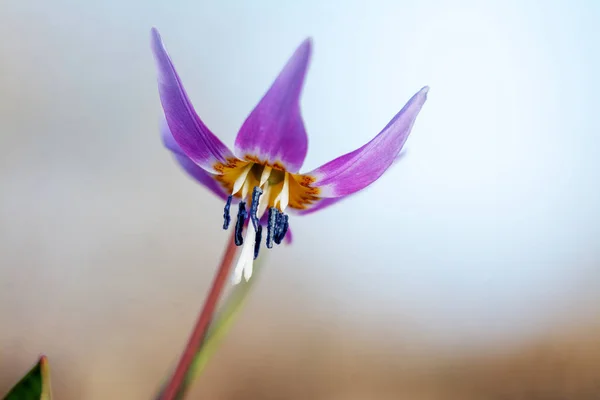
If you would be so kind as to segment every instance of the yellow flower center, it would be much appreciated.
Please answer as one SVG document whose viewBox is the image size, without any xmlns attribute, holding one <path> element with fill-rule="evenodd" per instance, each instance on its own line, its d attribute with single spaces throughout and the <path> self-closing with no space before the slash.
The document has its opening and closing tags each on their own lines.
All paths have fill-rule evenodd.
<svg viewBox="0 0 600 400">
<path fill-rule="evenodd" d="M 260 202 L 259 219 L 267 208 L 276 207 L 283 212 L 288 206 L 298 210 L 305 209 L 319 198 L 319 189 L 310 185 L 316 181 L 311 176 L 287 172 L 280 163 L 274 163 L 262 162 L 255 157 L 247 156 L 245 160 L 232 160 L 226 164 L 218 164 L 213 167 L 220 174 L 215 177 L 229 194 L 251 204 L 253 188 L 258 187 L 264 191 Z"/>
<path fill-rule="evenodd" d="M 286 235 L 288 230 L 288 216 L 283 212 L 289 207 L 300 210 L 306 208 L 317 200 L 321 189 L 310 186 L 315 182 L 314 178 L 308 175 L 294 174 L 289 172 L 279 163 L 269 163 L 247 155 L 244 160 L 232 159 L 225 164 L 219 163 L 213 166 L 218 173 L 216 177 L 229 195 L 224 210 L 224 221 L 223 228 L 228 229 L 231 222 L 230 208 L 234 196 L 240 199 L 235 225 L 234 238 L 236 245 L 243 247 L 235 269 L 233 278 L 235 283 L 239 283 L 243 277 L 247 280 L 251 278 L 253 267 L 253 260 L 258 256 L 263 230 L 260 220 L 268 209 L 268 214 L 266 228 L 266 248 L 272 248 L 274 243 L 279 245 Z M 248 223 L 245 236 L 243 233 L 246 223 Z"/>
</svg>

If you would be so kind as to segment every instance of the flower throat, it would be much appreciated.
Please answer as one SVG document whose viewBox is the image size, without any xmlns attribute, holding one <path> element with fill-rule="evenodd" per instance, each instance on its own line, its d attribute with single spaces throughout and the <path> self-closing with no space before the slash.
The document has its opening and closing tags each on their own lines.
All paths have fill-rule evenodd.
<svg viewBox="0 0 600 400">
<path fill-rule="evenodd" d="M 231 223 L 230 211 L 233 197 L 237 195 L 241 197 L 238 208 L 234 234 L 235 243 L 238 247 L 244 244 L 243 230 L 246 225 L 250 229 L 250 221 L 255 232 L 253 258 L 256 259 L 259 253 L 263 228 L 261 224 L 261 220 L 268 208 L 266 219 L 266 248 L 272 248 L 274 243 L 278 245 L 282 242 L 289 228 L 289 217 L 284 212 L 289 203 L 289 173 L 256 163 L 249 163 L 237 169 L 232 191 L 228 197 L 224 208 L 223 219 L 223 229 L 227 230 Z M 254 184 L 252 192 L 248 193 L 250 184 Z"/>
</svg>

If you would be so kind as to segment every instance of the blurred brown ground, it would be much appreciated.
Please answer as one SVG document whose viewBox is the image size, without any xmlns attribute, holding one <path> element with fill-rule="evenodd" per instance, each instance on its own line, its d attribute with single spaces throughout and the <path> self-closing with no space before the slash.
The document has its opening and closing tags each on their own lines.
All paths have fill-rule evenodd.
<svg viewBox="0 0 600 400">
<path fill-rule="evenodd" d="M 351 333 L 339 337 L 313 338 L 309 337 L 283 338 L 268 346 L 264 344 L 250 347 L 238 348 L 231 342 L 198 385 L 194 398 L 239 399 L 357 399 L 478 400 L 528 399 L 533 400 L 567 399 L 572 400 L 591 400 L 600 398 L 600 330 L 597 326 L 593 328 L 570 329 L 486 355 L 459 354 L 442 356 L 423 353 L 403 356 L 401 351 L 392 351 L 384 355 L 380 346 L 372 342 L 353 341 Z"/>
<path fill-rule="evenodd" d="M 206 372 L 197 383 L 189 398 L 224 400 L 251 399 L 365 399 L 463 400 L 546 399 L 592 400 L 600 398 L 600 325 L 592 323 L 588 326 L 557 328 L 554 332 L 526 342 L 495 349 L 482 349 L 472 354 L 457 352 L 433 354 L 432 349 L 412 348 L 389 344 L 403 342 L 399 338 L 377 343 L 349 332 L 315 331 L 284 334 L 276 329 L 268 331 L 235 329 L 222 345 Z M 58 357 L 52 361 L 54 391 L 57 399 L 95 399 L 107 398 L 140 399 L 148 398 L 156 381 L 161 377 L 164 365 L 155 362 L 158 354 L 149 352 L 144 358 L 137 354 L 138 365 L 129 365 L 121 353 L 122 362 L 104 366 L 104 371 L 94 367 L 75 368 L 66 360 Z M 4 369 L 0 381 L 0 392 L 5 392 L 32 361 L 14 354 L 14 365 L 23 366 L 23 371 Z"/>
</svg>

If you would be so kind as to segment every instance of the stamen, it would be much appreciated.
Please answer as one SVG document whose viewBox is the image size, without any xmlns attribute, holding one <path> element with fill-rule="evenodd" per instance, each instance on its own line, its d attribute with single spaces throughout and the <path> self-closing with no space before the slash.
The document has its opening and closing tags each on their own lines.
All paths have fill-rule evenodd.
<svg viewBox="0 0 600 400">
<path fill-rule="evenodd" d="M 257 214 L 257 216 L 260 220 L 266 211 L 269 204 L 271 185 L 267 182 L 264 187 L 263 189 L 263 193 L 260 198 Z"/>
<path fill-rule="evenodd" d="M 249 163 L 242 171 L 238 177 L 235 181 L 233 186 L 232 195 L 235 195 L 242 187 L 246 181 L 247 176 L 253 165 L 253 163 Z M 242 196 L 243 198 L 246 196 Z"/>
<path fill-rule="evenodd" d="M 288 216 L 288 215 L 279 212 L 276 224 L 275 234 L 274 241 L 277 245 L 279 245 L 285 236 L 289 227 Z"/>
<path fill-rule="evenodd" d="M 272 171 L 272 167 L 265 165 L 263 171 L 261 175 L 259 186 L 262 187 L 267 180 L 268 180 L 270 176 Z"/>
<path fill-rule="evenodd" d="M 289 203 L 289 174 L 285 173 L 284 181 L 280 192 L 276 198 L 274 202 L 275 205 L 279 204 L 279 208 L 283 213 L 287 207 Z"/>
<path fill-rule="evenodd" d="M 277 210 L 276 218 L 275 220 L 273 236 L 273 240 L 276 244 L 280 244 L 279 237 L 282 226 L 283 214 Z"/>
<path fill-rule="evenodd" d="M 241 191 L 241 197 L 242 199 L 246 199 L 248 195 L 248 192 L 249 182 L 250 181 L 246 180 L 243 185 Z"/>
<path fill-rule="evenodd" d="M 225 204 L 223 218 L 224 218 L 223 227 L 224 230 L 227 230 L 230 224 L 231 219 L 230 214 L 230 208 L 232 200 L 233 195 L 229 195 L 227 199 L 226 206 Z"/>
<path fill-rule="evenodd" d="M 243 200 L 239 205 L 236 224 L 235 229 L 235 243 L 237 247 L 243 244 L 243 229 L 247 214 L 245 207 L 245 203 Z"/>
<path fill-rule="evenodd" d="M 254 259 L 256 259 L 258 257 L 262 235 L 262 227 L 260 224 L 256 233 L 254 251 Z"/>
<path fill-rule="evenodd" d="M 271 249 L 273 246 L 273 242 L 275 231 L 277 218 L 280 211 L 276 207 L 272 207 L 269 209 L 268 216 L 267 230 L 266 247 Z"/>
<path fill-rule="evenodd" d="M 282 228 L 280 233 L 279 244 L 285 237 L 289 228 L 289 217 L 288 215 L 284 215 L 284 219 Z"/>
<path fill-rule="evenodd" d="M 263 192 L 261 188 L 257 186 L 255 186 L 252 195 L 252 201 L 250 209 L 250 216 L 255 230 L 258 230 L 258 226 L 260 226 L 260 224 L 259 219 L 257 215 L 259 204 L 260 197 Z"/>
</svg>

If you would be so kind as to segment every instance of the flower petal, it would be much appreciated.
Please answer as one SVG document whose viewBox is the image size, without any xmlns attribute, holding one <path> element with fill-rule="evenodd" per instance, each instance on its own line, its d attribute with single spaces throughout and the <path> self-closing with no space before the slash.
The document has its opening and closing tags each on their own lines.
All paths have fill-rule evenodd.
<svg viewBox="0 0 600 400">
<path fill-rule="evenodd" d="M 235 149 L 238 156 L 243 159 L 247 155 L 256 157 L 262 161 L 268 161 L 272 164 L 279 161 L 289 172 L 297 172 L 303 164 L 307 152 L 308 140 L 301 115 L 299 100 L 311 53 L 311 39 L 306 39 L 297 49 L 267 92 L 242 125 L 235 142 Z"/>
<path fill-rule="evenodd" d="M 327 198 L 322 198 L 317 201 L 311 207 L 295 212 L 299 215 L 306 215 L 311 214 L 317 211 L 319 211 L 332 205 L 346 198 L 342 196 L 343 197 Z"/>
<path fill-rule="evenodd" d="M 216 163 L 227 164 L 229 160 L 235 158 L 232 153 L 204 124 L 196 113 L 183 87 L 180 79 L 164 46 L 157 30 L 153 28 L 151 32 L 152 47 L 158 70 L 158 82 L 160 98 L 168 124 L 175 140 L 186 155 L 198 165 L 210 172 L 216 172 L 214 168 Z"/>
<path fill-rule="evenodd" d="M 409 135 L 415 120 L 426 99 L 429 88 L 426 86 L 413 96 L 400 112 L 396 115 L 380 133 L 367 144 L 356 150 L 340 157 L 306 174 L 316 179 L 312 186 L 320 188 L 319 197 L 332 198 L 350 195 L 364 188 L 379 178 L 396 159 Z"/>
<path fill-rule="evenodd" d="M 165 147 L 172 152 L 181 155 L 185 155 L 185 154 L 179 145 L 175 140 L 165 118 L 163 118 L 160 123 L 160 129 L 161 139 Z"/>
<path fill-rule="evenodd" d="M 321 210 L 329 207 L 346 198 L 348 196 L 343 196 L 341 197 L 328 197 L 320 198 L 306 208 L 304 209 L 295 211 L 295 214 L 303 216 L 308 215 Z M 407 151 L 403 149 L 399 154 L 394 160 L 392 164 L 393 165 L 405 158 Z"/>
<path fill-rule="evenodd" d="M 161 124 L 161 137 L 164 144 L 173 154 L 174 157 L 183 169 L 193 178 L 215 194 L 221 199 L 226 200 L 228 196 L 221 184 L 215 179 L 214 175 L 206 171 L 191 160 L 181 149 L 175 140 L 165 120 Z"/>
<path fill-rule="evenodd" d="M 213 175 L 201 168 L 186 156 L 182 155 L 174 154 L 175 158 L 182 168 L 193 178 L 220 198 L 226 201 L 228 195 Z"/>
</svg>

